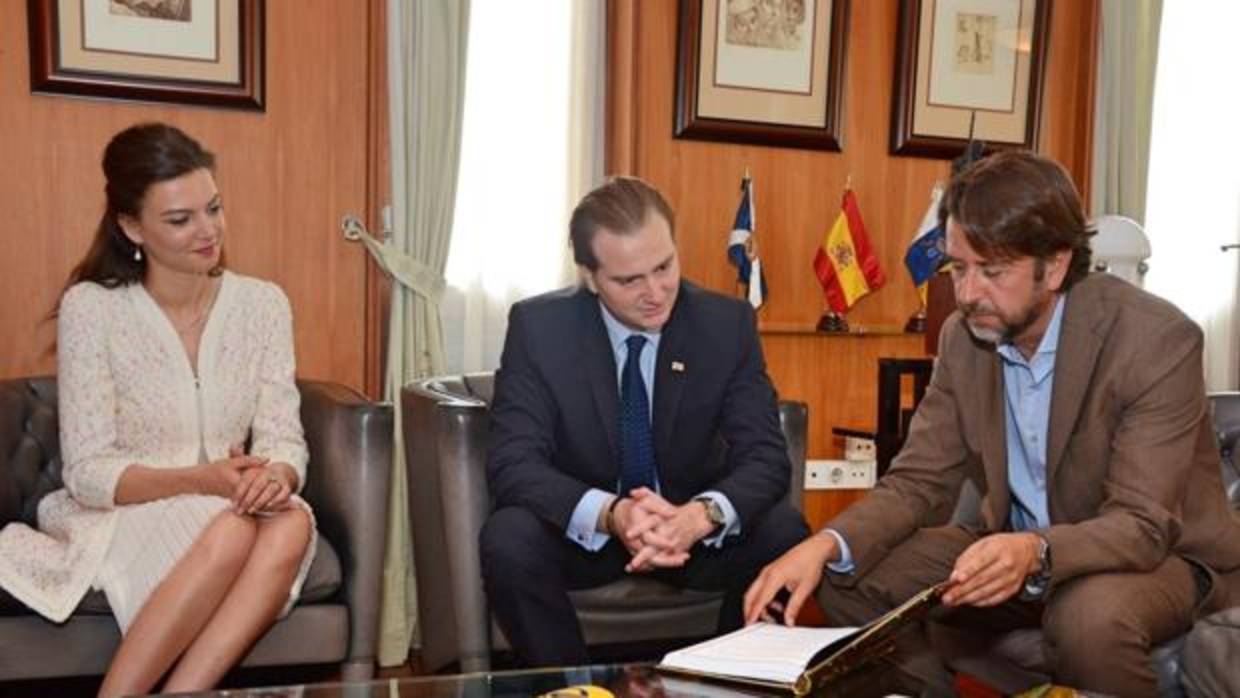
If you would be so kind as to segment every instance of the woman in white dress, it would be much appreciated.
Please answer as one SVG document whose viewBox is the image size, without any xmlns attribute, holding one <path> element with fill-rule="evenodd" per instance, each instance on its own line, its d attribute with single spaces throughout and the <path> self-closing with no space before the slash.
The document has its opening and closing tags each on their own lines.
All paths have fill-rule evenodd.
<svg viewBox="0 0 1240 698">
<path fill-rule="evenodd" d="M 0 587 L 56 622 L 68 617 L 89 588 L 103 589 L 125 636 L 100 687 L 100 696 L 147 693 L 166 675 L 165 692 L 212 688 L 295 599 L 314 553 L 314 521 L 308 505 L 297 496 L 304 482 L 307 457 L 294 378 L 291 315 L 287 299 L 275 285 L 223 270 L 224 211 L 213 177 L 214 157 L 183 132 L 164 124 L 143 124 L 116 134 L 103 153 L 107 206 L 89 252 L 74 271 L 58 308 L 58 386 L 64 487 L 40 502 L 38 531 L 17 523 L 0 530 Z"/>
</svg>

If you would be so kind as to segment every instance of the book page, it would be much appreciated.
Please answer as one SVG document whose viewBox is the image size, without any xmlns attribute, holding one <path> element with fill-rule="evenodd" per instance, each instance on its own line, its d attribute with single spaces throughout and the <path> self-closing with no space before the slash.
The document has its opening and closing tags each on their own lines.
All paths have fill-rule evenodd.
<svg viewBox="0 0 1240 698">
<path fill-rule="evenodd" d="M 828 645 L 855 632 L 857 628 L 819 628 L 791 627 L 767 623 L 758 623 L 705 642 L 672 652 L 665 656 L 661 665 L 669 668 L 778 682 L 790 684 L 795 682 L 817 652 Z"/>
</svg>

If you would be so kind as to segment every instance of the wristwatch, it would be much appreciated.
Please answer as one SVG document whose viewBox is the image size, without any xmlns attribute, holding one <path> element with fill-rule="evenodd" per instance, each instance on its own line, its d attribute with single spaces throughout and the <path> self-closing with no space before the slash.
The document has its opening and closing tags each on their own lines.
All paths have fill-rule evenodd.
<svg viewBox="0 0 1240 698">
<path fill-rule="evenodd" d="M 704 496 L 696 497 L 691 501 L 699 502 L 703 504 L 708 519 L 713 526 L 712 533 L 715 533 L 726 525 L 726 517 L 722 508 L 713 498 Z"/>
<path fill-rule="evenodd" d="M 1038 560 L 1040 567 L 1039 571 L 1026 577 L 1021 598 L 1027 600 L 1036 600 L 1042 598 L 1048 588 L 1051 577 L 1052 561 L 1049 541 L 1043 534 L 1034 532 L 1039 540 Z"/>
</svg>

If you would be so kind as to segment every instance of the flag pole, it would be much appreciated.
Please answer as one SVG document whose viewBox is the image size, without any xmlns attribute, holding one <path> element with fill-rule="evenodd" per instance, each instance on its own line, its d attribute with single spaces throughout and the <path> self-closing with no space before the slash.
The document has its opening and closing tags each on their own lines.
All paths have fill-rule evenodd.
<svg viewBox="0 0 1240 698">
<path fill-rule="evenodd" d="M 748 196 L 751 228 L 750 233 L 751 233 L 746 247 L 746 251 L 751 262 L 759 256 L 758 248 L 756 214 L 756 198 L 749 169 L 747 166 L 745 172 L 744 184 L 745 192 Z"/>
<path fill-rule="evenodd" d="M 737 269 L 736 293 L 747 300 L 757 311 L 764 303 L 764 287 L 755 233 L 756 227 L 756 213 L 753 195 L 752 177 L 749 166 L 745 164 L 740 185 L 741 195 L 741 205 L 737 212 L 728 244 L 728 256 Z"/>
</svg>

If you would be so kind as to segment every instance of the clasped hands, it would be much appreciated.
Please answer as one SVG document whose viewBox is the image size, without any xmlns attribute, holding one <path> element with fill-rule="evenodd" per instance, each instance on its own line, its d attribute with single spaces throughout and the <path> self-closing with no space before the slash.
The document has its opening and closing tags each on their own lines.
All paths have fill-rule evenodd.
<svg viewBox="0 0 1240 698">
<path fill-rule="evenodd" d="M 624 569 L 630 573 L 643 573 L 658 568 L 682 567 L 690 557 L 689 550 L 695 543 L 710 534 L 714 528 L 701 501 L 691 501 L 679 506 L 672 504 L 649 488 L 641 487 L 631 491 L 629 496 L 616 503 L 612 513 L 610 533 L 620 539 L 632 557 Z"/>
<path fill-rule="evenodd" d="M 204 489 L 209 493 L 230 499 L 237 514 L 253 514 L 279 511 L 288 507 L 289 500 L 297 484 L 297 474 L 287 463 L 271 462 L 266 458 L 245 454 L 241 446 L 231 446 L 227 458 L 200 465 L 205 481 Z"/>
</svg>

